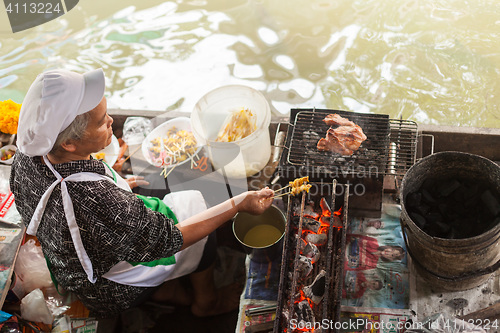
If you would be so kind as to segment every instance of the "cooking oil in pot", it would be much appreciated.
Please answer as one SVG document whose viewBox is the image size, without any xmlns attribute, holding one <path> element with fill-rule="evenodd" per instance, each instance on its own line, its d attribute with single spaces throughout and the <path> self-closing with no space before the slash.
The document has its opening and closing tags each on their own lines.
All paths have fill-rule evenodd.
<svg viewBox="0 0 500 333">
<path fill-rule="evenodd" d="M 280 239 L 283 233 L 279 229 L 272 225 L 263 224 L 255 226 L 248 230 L 246 234 L 243 239 L 243 243 L 248 246 L 258 248 L 267 246 L 276 242 Z"/>
<path fill-rule="evenodd" d="M 235 217 L 233 223 L 233 232 L 237 240 L 242 244 L 243 248 L 252 261 L 261 262 L 268 262 L 281 257 L 281 253 L 286 224 L 286 220 L 282 211 L 277 207 L 273 205 L 260 215 L 253 215 L 243 212 L 238 213 Z"/>
</svg>

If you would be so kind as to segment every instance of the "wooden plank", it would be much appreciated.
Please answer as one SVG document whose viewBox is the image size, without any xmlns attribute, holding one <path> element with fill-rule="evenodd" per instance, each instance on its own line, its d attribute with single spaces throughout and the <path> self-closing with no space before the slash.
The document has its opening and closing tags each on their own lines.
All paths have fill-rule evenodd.
<svg viewBox="0 0 500 333">
<path fill-rule="evenodd" d="M 457 127 L 448 126 L 419 125 L 419 131 L 423 134 L 434 136 L 434 152 L 451 151 L 458 151 L 465 152 L 482 156 L 494 161 L 500 161 L 500 129 L 494 128 Z M 422 156 L 427 156 L 430 152 L 431 141 L 430 137 L 421 137 L 422 149 Z"/>
<path fill-rule="evenodd" d="M 428 155 L 433 152 L 452 151 L 458 151 L 479 155 L 496 162 L 500 161 L 500 129 L 496 128 L 463 127 L 453 126 L 448 126 L 426 125 L 419 124 L 418 129 L 419 135 L 417 157 L 420 158 Z M 108 113 L 114 118 L 113 129 L 115 134 L 119 139 L 122 135 L 123 124 L 128 117 L 135 116 L 150 118 L 155 126 L 167 120 L 178 116 L 190 117 L 191 113 L 187 112 L 171 111 L 138 110 L 108 109 Z M 272 139 L 279 123 L 281 130 L 287 131 L 289 123 L 289 117 L 279 117 L 273 116 L 270 129 Z"/>
</svg>

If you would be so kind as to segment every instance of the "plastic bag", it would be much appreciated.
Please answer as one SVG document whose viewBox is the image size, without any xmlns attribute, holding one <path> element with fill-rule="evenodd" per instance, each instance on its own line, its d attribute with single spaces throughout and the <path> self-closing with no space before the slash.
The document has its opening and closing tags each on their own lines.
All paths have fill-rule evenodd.
<svg viewBox="0 0 500 333">
<path fill-rule="evenodd" d="M 12 317 L 12 315 L 3 311 L 0 310 L 0 323 L 2 323 L 8 320 L 8 319 Z"/>
<path fill-rule="evenodd" d="M 142 117 L 128 117 L 125 121 L 123 127 L 123 131 L 122 138 L 125 143 L 130 146 L 133 145 L 141 144 L 145 137 L 152 131 L 153 127 L 151 122 L 149 119 Z"/>
<path fill-rule="evenodd" d="M 17 277 L 21 279 L 23 283 L 24 290 L 28 293 L 38 288 L 44 290 L 53 289 L 55 288 L 50 276 L 45 259 L 40 246 L 36 246 L 35 240 L 31 239 L 21 246 L 14 269 L 17 275 Z"/>
<path fill-rule="evenodd" d="M 41 322 L 45 324 L 52 324 L 54 318 L 49 309 L 45 301 L 44 294 L 40 289 L 35 289 L 27 295 L 21 300 L 21 306 L 20 306 L 22 318 L 29 321 L 37 322 Z"/>
</svg>

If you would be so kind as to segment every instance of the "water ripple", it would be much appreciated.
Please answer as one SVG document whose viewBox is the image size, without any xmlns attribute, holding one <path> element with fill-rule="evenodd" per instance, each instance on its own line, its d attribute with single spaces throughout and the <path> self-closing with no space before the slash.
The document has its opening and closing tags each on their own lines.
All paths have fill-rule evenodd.
<svg viewBox="0 0 500 333">
<path fill-rule="evenodd" d="M 486 0 L 464 1 L 440 0 L 408 0 L 396 6 L 392 0 L 366 0 L 346 1 L 312 0 L 306 5 L 283 0 L 267 1 L 234 0 L 229 4 L 223 0 L 199 1 L 173 1 L 153 0 L 146 3 L 124 0 L 121 8 L 104 7 L 96 0 L 87 0 L 76 8 L 74 16 L 67 15 L 44 26 L 0 40 L 0 100 L 12 98 L 20 102 L 36 74 L 47 69 L 60 67 L 81 72 L 102 66 L 107 76 L 107 94 L 110 106 L 128 109 L 171 110 L 190 111 L 198 99 L 208 91 L 225 84 L 245 84 L 262 91 L 269 100 L 276 114 L 287 114 L 292 107 L 325 107 L 363 112 L 382 113 L 431 124 L 499 127 L 500 86 L 497 79 L 500 73 L 500 32 L 497 28 L 500 21 L 500 4 Z"/>
</svg>

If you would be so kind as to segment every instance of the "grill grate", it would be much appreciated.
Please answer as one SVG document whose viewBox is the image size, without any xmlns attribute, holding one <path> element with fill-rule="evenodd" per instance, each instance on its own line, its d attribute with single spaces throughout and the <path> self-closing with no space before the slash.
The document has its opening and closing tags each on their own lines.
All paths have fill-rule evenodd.
<svg viewBox="0 0 500 333">
<path fill-rule="evenodd" d="M 339 184 L 334 179 L 332 184 L 312 183 L 313 187 L 307 195 L 304 191 L 300 203 L 289 196 L 288 200 L 287 223 L 285 234 L 278 298 L 276 317 L 274 327 L 274 333 L 287 331 L 294 332 L 288 329 L 290 324 L 289 319 L 293 316 L 295 295 L 303 286 L 311 284 L 317 275 L 323 268 L 327 273 L 325 279 L 325 295 L 322 302 L 312 308 L 315 318 L 319 322 L 323 319 L 328 319 L 336 322 L 340 321 L 343 267 L 345 246 L 349 192 L 349 185 Z M 306 280 L 301 282 L 297 281 L 298 243 L 297 239 L 301 238 L 302 226 L 301 221 L 295 229 L 293 221 L 293 211 L 300 206 L 300 222 L 304 215 L 304 203 L 311 200 L 317 202 L 322 196 L 326 198 L 332 210 L 337 211 L 341 206 L 342 210 L 341 218 L 344 228 L 333 227 L 333 211 L 328 232 L 328 243 L 320 247 L 321 259 L 313 265 L 313 270 Z"/>
<path fill-rule="evenodd" d="M 379 176 L 391 175 L 396 177 L 400 182 L 407 170 L 416 162 L 418 134 L 418 124 L 412 121 L 397 119 L 389 119 L 388 115 L 363 114 L 337 110 L 319 109 L 292 109 L 289 127 L 285 144 L 285 151 L 282 156 L 278 169 L 281 177 L 291 179 L 305 175 L 309 175 L 311 179 L 320 180 L 346 177 L 346 175 Z M 351 156 L 343 156 L 329 152 L 321 152 L 317 150 L 316 144 L 320 138 L 325 137 L 328 126 L 323 121 L 324 117 L 332 112 L 347 118 L 360 126 L 367 136 L 367 140 L 363 142 L 358 151 Z"/>
<path fill-rule="evenodd" d="M 366 114 L 338 110 L 318 109 L 291 109 L 291 118 L 293 122 L 288 134 L 286 147 L 289 147 L 285 165 L 293 167 L 297 166 L 307 169 L 306 173 L 320 176 L 335 175 L 346 170 L 353 173 L 365 172 L 370 171 L 371 174 L 382 175 L 386 172 L 390 132 L 389 119 L 388 115 Z M 361 127 L 367 138 L 352 156 L 344 156 L 335 153 L 318 151 L 316 146 L 319 139 L 325 136 L 329 126 L 322 121 L 330 113 L 336 113 L 352 121 Z"/>
<path fill-rule="evenodd" d="M 416 123 L 412 121 L 394 119 L 390 119 L 390 130 L 388 162 L 386 175 L 394 175 L 400 180 L 402 179 L 408 169 L 414 164 L 416 160 L 417 142 L 418 128 Z"/>
</svg>

